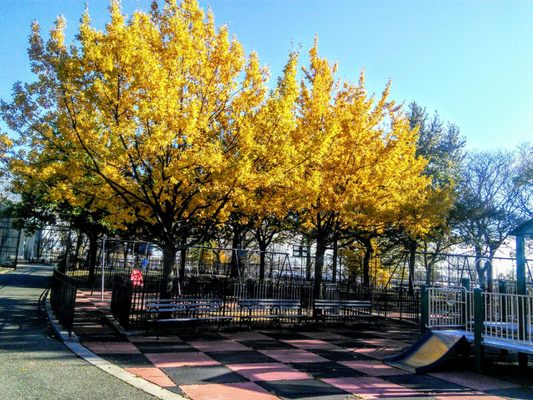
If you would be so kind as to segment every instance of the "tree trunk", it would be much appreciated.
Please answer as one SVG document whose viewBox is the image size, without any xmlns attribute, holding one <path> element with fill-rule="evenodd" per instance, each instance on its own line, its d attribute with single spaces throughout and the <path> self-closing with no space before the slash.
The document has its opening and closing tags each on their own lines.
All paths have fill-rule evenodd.
<svg viewBox="0 0 533 400">
<path fill-rule="evenodd" d="M 482 262 L 482 252 L 481 248 L 477 247 L 475 249 L 476 256 L 475 265 L 475 267 L 478 279 L 478 283 L 481 289 L 485 291 L 485 286 L 486 282 L 485 277 L 485 263 Z"/>
<path fill-rule="evenodd" d="M 258 243 L 259 248 L 260 252 L 260 256 L 259 275 L 259 280 L 262 281 L 264 280 L 265 271 L 266 257 L 267 245 L 265 241 L 259 240 Z"/>
<path fill-rule="evenodd" d="M 491 248 L 488 259 L 485 266 L 486 270 L 487 282 L 487 291 L 489 292 L 493 292 L 493 265 L 492 260 L 493 262 L 494 253 Z"/>
<path fill-rule="evenodd" d="M 240 267 L 239 250 L 241 248 L 242 238 L 242 231 L 240 227 L 234 226 L 234 234 L 232 240 L 232 255 L 230 267 L 230 277 L 235 278 L 239 276 Z"/>
<path fill-rule="evenodd" d="M 123 244 L 123 250 L 124 266 L 125 270 L 128 266 L 129 246 L 129 245 L 128 241 Z"/>
<path fill-rule="evenodd" d="M 95 232 L 91 232 L 88 234 L 89 240 L 89 248 L 88 252 L 89 258 L 88 256 L 89 264 L 89 275 L 88 280 L 90 284 L 94 283 L 95 279 L 95 274 L 97 261 L 98 243 L 98 234 Z"/>
<path fill-rule="evenodd" d="M 79 255 L 81 247 L 83 240 L 83 233 L 80 231 L 78 231 L 75 249 L 74 260 L 75 264 L 75 268 L 76 270 L 79 269 L 80 265 L 79 264 Z"/>
<path fill-rule="evenodd" d="M 179 278 L 181 283 L 183 283 L 185 277 L 186 259 L 187 254 L 187 250 L 186 248 L 182 248 L 180 251 L 180 261 Z"/>
<path fill-rule="evenodd" d="M 337 282 L 337 267 L 338 247 L 338 241 L 336 237 L 333 242 L 333 250 L 332 269 L 332 282 L 335 283 Z"/>
<path fill-rule="evenodd" d="M 409 254 L 408 277 L 408 295 L 413 297 L 414 291 L 414 284 L 416 256 L 416 252 L 418 244 L 415 240 L 409 240 L 408 247 Z"/>
<path fill-rule="evenodd" d="M 167 243 L 163 247 L 163 277 L 161 286 L 160 291 L 160 299 L 166 299 L 170 298 L 172 291 L 172 287 L 174 272 L 175 260 L 177 251 L 174 243 Z"/>
<path fill-rule="evenodd" d="M 324 259 L 326 248 L 326 241 L 322 238 L 319 237 L 317 240 L 315 260 L 315 272 L 313 292 L 313 299 L 319 299 L 320 297 Z"/>
<path fill-rule="evenodd" d="M 306 280 L 309 281 L 311 280 L 312 263 L 311 260 L 311 240 L 308 239 L 306 242 Z"/>
<path fill-rule="evenodd" d="M 370 287 L 370 263 L 372 258 L 373 250 L 371 240 L 368 238 L 364 238 L 366 239 L 359 240 L 363 243 L 364 247 L 363 270 L 363 287 Z"/>
</svg>

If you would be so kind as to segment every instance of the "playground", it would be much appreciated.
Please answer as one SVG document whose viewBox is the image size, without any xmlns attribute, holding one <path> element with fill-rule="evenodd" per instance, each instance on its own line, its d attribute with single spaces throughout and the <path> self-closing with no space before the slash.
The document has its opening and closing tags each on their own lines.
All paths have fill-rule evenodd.
<svg viewBox="0 0 533 400">
<path fill-rule="evenodd" d="M 75 277 L 55 271 L 53 280 L 64 282 L 54 290 L 70 285 L 70 291 L 62 290 L 61 304 L 73 304 L 72 311 L 62 323 L 92 353 L 132 374 L 178 395 L 197 400 L 216 398 L 285 399 L 410 398 L 531 398 L 533 394 L 530 377 L 532 364 L 529 357 L 533 352 L 533 301 L 526 283 L 526 258 L 519 251 L 516 263 L 517 283 L 509 289 L 487 292 L 471 284 L 469 270 L 455 271 L 462 284 L 422 286 L 411 296 L 401 289 L 364 288 L 345 282 L 323 281 L 319 298 L 314 297 L 312 282 L 303 279 L 274 277 L 261 281 L 252 275 L 254 255 L 235 251 L 236 269 L 231 277 L 231 256 L 206 257 L 207 249 L 198 249 L 196 262 L 177 263 L 184 271 L 177 271 L 170 298 L 159 298 L 161 281 L 156 268 L 130 266 L 129 276 L 124 272 L 125 261 L 102 257 L 102 266 L 107 261 L 115 268 L 101 269 L 93 288 L 78 288 Z M 272 252 L 263 259 L 271 260 L 266 270 L 292 271 L 290 256 Z M 528 231 L 519 230 L 515 232 L 518 250 Z"/>
<path fill-rule="evenodd" d="M 339 325 L 327 327 L 305 326 L 298 328 L 288 326 L 247 330 L 232 329 L 219 331 L 209 330 L 168 332 L 158 338 L 154 335 L 139 335 L 124 337 L 105 329 L 98 323 L 89 324 L 88 312 L 95 312 L 107 303 L 100 303 L 98 294 L 82 291 L 78 295 L 77 310 L 85 312 L 84 323 L 73 326 L 85 347 L 100 357 L 132 374 L 162 387 L 169 391 L 195 400 L 244 398 L 253 399 L 340 399 L 355 398 L 374 399 L 378 398 L 485 399 L 512 398 L 521 399 L 530 398 L 533 392 L 528 373 L 517 368 L 516 356 L 490 351 L 486 353 L 489 368 L 481 375 L 473 372 L 476 357 L 450 358 L 436 371 L 418 374 L 386 364 L 382 361 L 411 347 L 419 335 L 419 327 L 393 320 L 383 320 L 378 328 L 365 322 L 354 324 L 348 328 Z"/>
</svg>

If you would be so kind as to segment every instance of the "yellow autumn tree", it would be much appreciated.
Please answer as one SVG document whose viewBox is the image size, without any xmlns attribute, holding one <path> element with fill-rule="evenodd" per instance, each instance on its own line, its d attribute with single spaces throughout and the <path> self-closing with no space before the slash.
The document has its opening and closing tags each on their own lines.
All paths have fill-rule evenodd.
<svg viewBox="0 0 533 400">
<path fill-rule="evenodd" d="M 294 163 L 298 160 L 294 155 L 294 147 L 291 136 L 296 126 L 296 101 L 299 93 L 297 80 L 298 58 L 298 53 L 291 53 L 276 87 L 272 91 L 259 111 L 251 121 L 251 128 L 254 138 L 249 154 L 254 184 L 248 186 L 247 194 L 238 206 L 241 213 L 252 227 L 260 251 L 259 270 L 259 279 L 264 279 L 266 250 L 271 243 L 275 235 L 285 229 L 284 221 L 289 213 L 294 207 L 298 197 L 293 189 L 293 185 L 299 166 Z"/>
<path fill-rule="evenodd" d="M 305 170 L 297 187 L 302 202 L 299 206 L 299 221 L 305 234 L 316 240 L 315 281 L 315 298 L 319 295 L 326 248 L 341 232 L 352 236 L 356 230 L 379 231 L 390 225 L 402 223 L 402 207 L 423 198 L 431 180 L 421 174 L 427 161 L 415 156 L 416 132 L 410 129 L 409 124 L 400 108 L 388 100 L 389 84 L 378 99 L 367 94 L 362 73 L 358 83 L 339 82 L 334 78 L 336 67 L 318 55 L 318 45 L 316 41 L 310 52 L 310 67 L 304 70 L 305 74 L 298 103 L 299 111 L 297 126 L 294 135 L 294 143 Z M 412 219 L 409 223 L 409 229 L 420 232 L 429 228 L 426 220 Z"/>
<path fill-rule="evenodd" d="M 160 10 L 154 1 L 151 13 L 135 12 L 129 19 L 121 12 L 119 1 L 111 1 L 110 21 L 102 31 L 92 27 L 88 11 L 83 15 L 76 43 L 65 44 L 65 20 L 59 17 L 45 44 L 35 23 L 30 40 L 30 58 L 37 81 L 31 84 L 15 86 L 15 102 L 3 107 L 11 125 L 27 139 L 26 144 L 36 152 L 50 154 L 46 174 L 60 173 L 68 178 L 55 186 L 53 195 L 68 198 L 74 203 L 86 192 L 94 198 L 93 206 L 107 208 L 109 222 L 117 228 L 135 222 L 143 232 L 163 248 L 164 276 L 167 284 L 171 279 L 176 252 L 182 246 L 189 246 L 182 239 L 201 229 L 225 220 L 232 207 L 253 183 L 248 150 L 252 142 L 250 122 L 264 100 L 266 75 L 254 53 L 246 57 L 239 41 L 230 38 L 226 26 L 216 29 L 213 14 L 204 13 L 195 0 L 186 0 L 178 4 L 169 0 Z"/>
</svg>

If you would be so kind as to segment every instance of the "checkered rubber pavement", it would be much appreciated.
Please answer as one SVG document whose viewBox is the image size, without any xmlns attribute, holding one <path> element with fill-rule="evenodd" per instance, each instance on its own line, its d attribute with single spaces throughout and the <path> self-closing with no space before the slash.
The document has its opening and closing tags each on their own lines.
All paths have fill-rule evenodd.
<svg viewBox="0 0 533 400">
<path fill-rule="evenodd" d="M 299 400 L 317 400 L 376 399 L 380 398 L 393 399 L 495 399 L 499 397 L 480 391 L 488 387 L 492 390 L 513 389 L 494 379 L 475 384 L 469 384 L 473 376 L 462 379 L 460 375 L 451 373 L 429 376 L 416 375 L 382 364 L 381 359 L 390 354 L 395 354 L 408 345 L 409 335 L 404 331 L 390 333 L 387 338 L 381 338 L 369 331 L 325 331 L 294 332 L 290 330 L 266 330 L 255 332 L 229 332 L 214 334 L 189 336 L 141 337 L 132 337 L 129 342 L 86 342 L 85 346 L 100 356 L 138 376 L 194 400 L 265 400 L 276 399 Z M 416 339 L 419 335 L 413 332 L 412 339 Z"/>
</svg>

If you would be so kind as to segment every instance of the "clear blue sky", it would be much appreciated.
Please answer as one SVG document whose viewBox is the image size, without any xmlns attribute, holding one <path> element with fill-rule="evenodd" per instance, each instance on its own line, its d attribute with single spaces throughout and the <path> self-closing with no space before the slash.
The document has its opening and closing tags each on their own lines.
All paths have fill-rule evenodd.
<svg viewBox="0 0 533 400">
<path fill-rule="evenodd" d="M 390 77 L 393 83 L 392 98 L 406 104 L 414 100 L 431 111 L 437 110 L 443 119 L 455 122 L 466 137 L 468 148 L 487 149 L 510 148 L 524 141 L 533 141 L 533 0 L 500 1 L 486 0 L 421 0 L 417 1 L 343 0 L 199 0 L 202 7 L 211 7 L 215 14 L 217 25 L 226 24 L 248 50 L 256 49 L 262 62 L 270 66 L 273 80 L 279 75 L 291 49 L 301 47 L 305 54 L 312 43 L 314 35 L 318 34 L 321 54 L 339 63 L 339 77 L 355 80 L 363 67 L 366 71 L 368 87 L 371 92 L 380 92 Z M 31 80 L 26 51 L 31 20 L 37 19 L 46 31 L 57 15 L 62 14 L 67 18 L 69 37 L 75 34 L 85 0 L 19 0 L 2 2 L 0 13 L 0 76 L 0 98 L 8 100 L 13 82 Z M 100 27 L 107 21 L 107 0 L 87 0 L 94 24 Z M 150 0 L 123 0 L 123 8 L 127 13 L 137 9 L 149 9 Z"/>
</svg>

